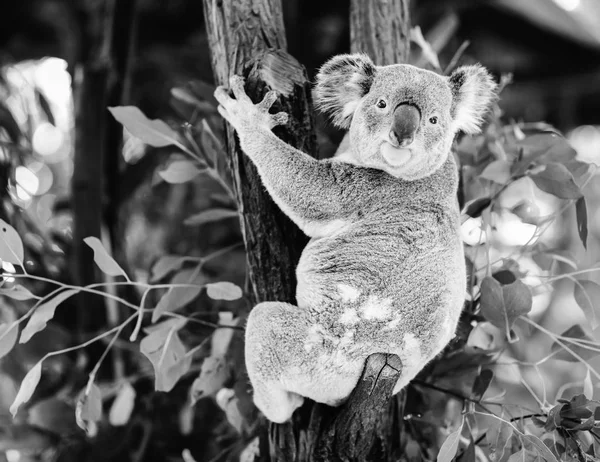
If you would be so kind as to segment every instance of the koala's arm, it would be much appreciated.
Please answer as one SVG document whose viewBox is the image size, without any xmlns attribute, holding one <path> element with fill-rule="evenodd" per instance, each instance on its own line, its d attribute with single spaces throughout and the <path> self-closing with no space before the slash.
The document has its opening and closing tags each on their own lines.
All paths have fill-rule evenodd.
<svg viewBox="0 0 600 462">
<path fill-rule="evenodd" d="M 236 99 L 231 98 L 222 86 L 216 90 L 215 95 L 220 104 L 219 111 L 235 128 L 239 136 L 241 147 L 257 167 L 261 180 L 276 203 L 308 236 L 319 234 L 329 224 L 335 225 L 336 220 L 344 220 L 354 213 L 358 204 L 352 192 L 358 185 L 349 185 L 352 180 L 347 168 L 336 163 L 319 161 L 285 143 L 271 131 L 274 126 L 285 123 L 288 114 L 281 113 L 273 115 L 267 112 L 275 99 L 275 94 L 271 91 L 260 104 L 254 105 L 243 89 L 243 80 L 239 77 L 232 77 L 231 85 Z"/>
</svg>

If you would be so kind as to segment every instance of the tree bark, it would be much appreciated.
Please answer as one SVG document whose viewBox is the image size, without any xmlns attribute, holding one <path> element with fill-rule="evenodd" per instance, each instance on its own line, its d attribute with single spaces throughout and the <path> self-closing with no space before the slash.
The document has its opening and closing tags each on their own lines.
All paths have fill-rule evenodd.
<svg viewBox="0 0 600 462">
<path fill-rule="evenodd" d="M 240 74 L 246 77 L 246 92 L 257 103 L 269 89 L 276 89 L 281 95 L 273 111 L 285 111 L 291 114 L 290 125 L 275 131 L 286 142 L 315 156 L 316 150 L 312 126 L 310 91 L 303 68 L 285 51 L 286 45 L 280 0 L 204 0 L 204 9 L 216 83 L 227 86 L 230 75 Z M 262 438 L 260 459 L 284 461 L 387 461 L 397 457 L 399 447 L 398 426 L 401 419 L 397 401 L 390 398 L 402 366 L 397 356 L 380 353 L 368 357 L 360 382 L 346 404 L 338 408 L 308 402 L 296 412 L 292 421 L 282 425 L 270 424 L 268 446 Z M 307 239 L 276 206 L 266 192 L 252 163 L 242 152 L 231 128 L 227 126 L 227 149 L 238 202 L 242 215 L 242 229 L 246 246 L 253 302 L 272 300 L 294 302 L 296 283 L 294 269 Z M 365 51 L 379 64 L 405 61 L 409 50 L 407 0 L 364 2 L 353 0 L 351 13 L 352 29 L 352 51 Z"/>
<path fill-rule="evenodd" d="M 376 65 L 386 65 L 407 62 L 410 50 L 410 33 L 409 0 L 352 0 L 350 10 L 350 45 L 352 53 L 363 52 L 369 55 Z"/>
</svg>

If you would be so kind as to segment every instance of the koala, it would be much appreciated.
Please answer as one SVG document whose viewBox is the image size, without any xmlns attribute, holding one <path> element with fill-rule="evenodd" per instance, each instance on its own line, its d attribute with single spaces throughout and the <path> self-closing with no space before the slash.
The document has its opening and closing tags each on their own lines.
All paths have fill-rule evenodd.
<svg viewBox="0 0 600 462">
<path fill-rule="evenodd" d="M 288 121 L 287 113 L 268 113 L 277 96 L 271 91 L 257 105 L 245 94 L 243 78 L 232 76 L 230 83 L 234 98 L 221 86 L 215 92 L 220 114 L 236 129 L 243 152 L 253 161 L 269 194 L 285 214 L 311 238 L 297 265 L 297 306 L 279 301 L 260 303 L 250 313 L 245 332 L 245 357 L 256 405 L 271 422 L 286 422 L 306 398 L 335 407 L 348 398 L 361 376 L 367 357 L 374 353 L 398 354 L 403 365 L 394 393 L 406 386 L 430 360 L 440 353 L 454 335 L 466 292 L 466 272 L 462 244 L 459 234 L 459 210 L 457 202 L 458 172 L 450 147 L 457 132 L 476 133 L 495 94 L 495 84 L 487 71 L 479 65 L 460 67 L 448 77 L 405 64 L 377 66 L 364 54 L 334 56 L 318 72 L 314 94 L 316 106 L 330 115 L 334 124 L 349 131 L 349 145 L 341 156 L 319 161 L 285 143 L 272 133 L 272 128 Z"/>
</svg>

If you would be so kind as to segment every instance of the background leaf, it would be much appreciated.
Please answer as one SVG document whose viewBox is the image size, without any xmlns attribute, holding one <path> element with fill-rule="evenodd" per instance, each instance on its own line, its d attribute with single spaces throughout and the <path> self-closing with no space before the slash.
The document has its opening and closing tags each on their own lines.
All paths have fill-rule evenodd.
<svg viewBox="0 0 600 462">
<path fill-rule="evenodd" d="M 6 222 L 0 219 L 0 260 L 14 264 L 22 265 L 24 258 L 24 249 L 22 241 L 16 230 Z"/>
<path fill-rule="evenodd" d="M 190 390 L 192 402 L 194 403 L 199 399 L 203 397 L 210 396 L 217 393 L 223 386 L 228 377 L 228 372 L 226 362 L 224 356 L 212 356 L 212 355 L 204 359 L 199 376 L 194 381 Z"/>
<path fill-rule="evenodd" d="M 481 284 L 481 311 L 485 318 L 497 327 L 504 330 L 509 331 L 518 317 L 529 312 L 532 306 L 532 297 L 530 289 L 522 282 L 518 280 L 510 284 L 503 285 L 492 277 L 486 277 Z"/>
<path fill-rule="evenodd" d="M 592 358 L 598 355 L 599 353 L 593 349 L 585 348 L 575 343 L 565 339 L 560 340 L 564 344 L 578 356 L 585 360 Z M 560 335 L 564 337 L 590 342 L 593 342 L 593 338 L 586 334 L 583 328 L 578 324 L 572 326 Z M 576 358 L 559 343 L 554 342 L 551 347 L 551 352 L 560 351 L 552 357 L 557 360 L 562 360 L 572 362 L 579 362 L 579 359 Z"/>
<path fill-rule="evenodd" d="M 95 423 L 102 419 L 102 396 L 100 390 L 95 384 L 91 384 L 90 388 L 86 387 L 80 394 L 77 403 L 75 412 L 77 425 L 82 429 L 91 436 L 95 436 L 97 427 Z"/>
<path fill-rule="evenodd" d="M 225 209 L 220 209 L 216 208 L 214 209 L 210 209 L 191 216 L 187 218 L 184 222 L 185 225 L 192 226 L 196 226 L 207 223 L 217 221 L 228 218 L 237 217 L 239 216 L 237 210 Z"/>
<path fill-rule="evenodd" d="M 478 375 L 475 380 L 472 389 L 472 398 L 476 401 L 480 401 L 487 390 L 494 376 L 494 372 L 490 369 L 483 369 Z"/>
<path fill-rule="evenodd" d="M 3 295 L 13 299 L 23 301 L 37 297 L 28 290 L 28 289 L 21 285 L 16 285 L 9 289 L 0 289 L 0 295 Z"/>
<path fill-rule="evenodd" d="M 585 197 L 581 196 L 576 202 L 576 215 L 578 234 L 585 249 L 587 249 L 588 225 L 587 209 L 586 204 Z"/>
<path fill-rule="evenodd" d="M 29 341 L 33 335 L 42 330 L 47 326 L 47 322 L 53 318 L 58 305 L 73 295 L 80 291 L 77 289 L 68 289 L 61 292 L 49 300 L 39 305 L 33 313 L 26 326 L 22 331 L 20 339 L 20 343 L 25 343 Z"/>
<path fill-rule="evenodd" d="M 120 122 L 131 134 L 150 146 L 157 147 L 161 147 L 179 144 L 177 133 L 173 130 L 162 120 L 150 120 L 143 114 L 141 110 L 134 106 L 120 106 L 118 107 L 109 107 L 108 109 L 118 122 Z"/>
<path fill-rule="evenodd" d="M 129 420 L 135 404 L 136 392 L 129 382 L 125 382 L 121 387 L 111 407 L 109 414 L 109 421 L 112 426 L 122 426 L 127 424 Z"/>
<path fill-rule="evenodd" d="M 558 462 L 557 458 L 543 442 L 539 438 L 534 435 L 519 435 L 526 447 L 531 447 L 536 453 L 540 453 L 544 459 L 548 462 Z"/>
<path fill-rule="evenodd" d="M 167 255 L 162 257 L 152 266 L 152 273 L 151 280 L 154 281 L 160 280 L 173 271 L 177 270 L 182 266 L 186 259 L 185 257 L 177 256 Z"/>
<path fill-rule="evenodd" d="M 464 213 L 465 214 L 473 218 L 479 217 L 486 208 L 490 206 L 491 202 L 491 197 L 482 197 L 469 202 L 465 204 Z"/>
<path fill-rule="evenodd" d="M 172 312 L 186 305 L 199 296 L 204 282 L 204 278 L 196 268 L 181 271 L 176 274 L 171 281 L 172 284 L 190 284 L 190 287 L 178 287 L 170 288 L 160 299 L 152 314 L 152 322 L 156 322 L 164 312 Z"/>
<path fill-rule="evenodd" d="M 487 165 L 480 175 L 480 177 L 501 184 L 507 184 L 511 177 L 510 166 L 508 162 L 504 160 L 496 160 Z"/>
<path fill-rule="evenodd" d="M 41 378 L 41 371 L 42 361 L 40 361 L 30 369 L 24 378 L 22 382 L 16 397 L 10 407 L 10 412 L 14 418 L 20 406 L 30 400 Z"/>
<path fill-rule="evenodd" d="M 574 296 L 575 300 L 582 310 L 590 324 L 593 330 L 598 326 L 597 314 L 600 307 L 600 285 L 599 285 L 592 281 L 586 280 L 578 280 L 574 286 Z"/>
<path fill-rule="evenodd" d="M 185 375 L 191 366 L 191 356 L 185 357 L 186 350 L 176 330 L 172 328 L 170 329 L 162 329 L 151 333 L 142 340 L 140 346 L 140 350 L 150 361 L 154 367 L 155 377 L 155 390 L 167 392 L 171 390 L 183 375 Z"/>
<path fill-rule="evenodd" d="M 572 175 L 564 165 L 554 162 L 547 164 L 544 170 L 530 176 L 540 190 L 564 199 L 576 199 L 581 198 L 582 194 Z"/>
<path fill-rule="evenodd" d="M 94 251 L 94 261 L 101 270 L 101 271 L 110 276 L 123 276 L 127 279 L 127 276 L 125 272 L 118 264 L 108 253 L 99 239 L 93 236 L 84 238 L 84 242 Z"/>
<path fill-rule="evenodd" d="M 441 447 L 437 457 L 437 462 L 452 462 L 453 459 L 457 452 L 460 439 L 464 423 L 464 417 L 463 417 L 459 426 L 456 430 L 449 434 L 444 442 Z"/>
<path fill-rule="evenodd" d="M 224 300 L 231 301 L 236 300 L 242 297 L 243 293 L 240 287 L 230 282 L 222 281 L 224 282 L 211 283 L 206 285 L 207 295 L 211 298 L 217 300 Z"/>
<path fill-rule="evenodd" d="M 0 324 L 0 358 L 6 356 L 13 348 L 16 343 L 19 331 L 18 324 L 10 322 L 11 323 L 6 323 Z"/>
<path fill-rule="evenodd" d="M 164 170 L 157 172 L 167 183 L 178 184 L 190 181 L 203 171 L 197 167 L 195 163 L 188 160 L 174 160 Z"/>
</svg>

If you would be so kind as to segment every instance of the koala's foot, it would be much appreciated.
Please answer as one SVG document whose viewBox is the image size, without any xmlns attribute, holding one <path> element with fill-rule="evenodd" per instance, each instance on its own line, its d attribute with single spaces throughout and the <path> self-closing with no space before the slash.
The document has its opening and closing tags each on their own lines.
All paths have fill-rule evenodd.
<svg viewBox="0 0 600 462">
<path fill-rule="evenodd" d="M 236 99 L 230 97 L 226 89 L 221 86 L 217 88 L 214 94 L 220 104 L 218 108 L 219 113 L 234 127 L 240 136 L 241 136 L 259 127 L 263 127 L 269 130 L 276 126 L 285 124 L 288 120 L 288 115 L 283 112 L 275 114 L 270 114 L 269 110 L 277 98 L 276 91 L 269 91 L 261 102 L 255 105 L 247 95 L 244 90 L 244 79 L 239 76 L 232 76 L 230 79 L 230 86 Z"/>
<path fill-rule="evenodd" d="M 302 364 L 302 354 L 307 355 L 302 349 L 308 325 L 304 312 L 291 304 L 275 302 L 268 302 L 257 305 L 250 313 L 246 328 L 245 358 L 249 376 L 253 387 L 255 404 L 268 419 L 274 422 L 281 423 L 290 419 L 295 409 L 302 405 L 303 397 L 290 390 L 290 385 L 297 380 L 296 375 L 303 372 L 296 364 Z"/>
</svg>

